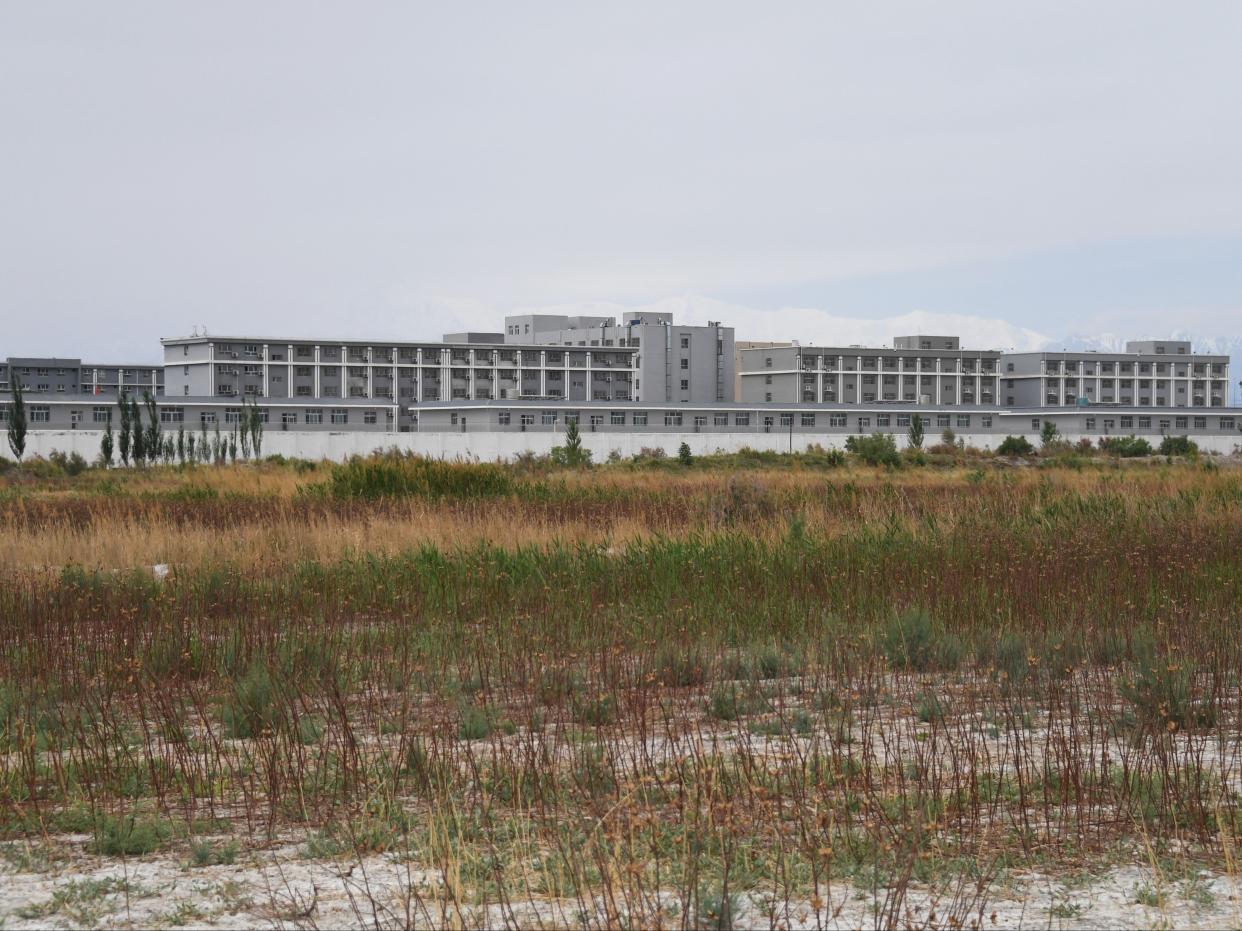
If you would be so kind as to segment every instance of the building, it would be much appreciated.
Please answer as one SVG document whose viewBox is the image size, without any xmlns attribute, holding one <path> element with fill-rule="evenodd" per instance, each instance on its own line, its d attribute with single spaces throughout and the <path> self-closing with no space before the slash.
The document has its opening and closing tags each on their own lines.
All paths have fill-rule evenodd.
<svg viewBox="0 0 1242 931">
<path fill-rule="evenodd" d="M 893 348 L 792 346 L 740 349 L 739 401 L 747 403 L 883 404 L 898 403 L 945 405 L 992 405 L 997 403 L 1001 353 L 997 350 L 961 350 L 958 336 L 897 336 Z"/>
<path fill-rule="evenodd" d="M 1225 407 L 1229 396 L 1229 356 L 1194 354 L 1188 341 L 1127 341 L 1124 353 L 1074 352 L 1041 352 L 1005 354 L 1004 359 L 1002 398 L 1005 405 L 1024 407 L 1055 407 L 1081 404 L 1131 406 L 1144 408 L 1181 407 Z"/>
<path fill-rule="evenodd" d="M 163 393 L 164 371 L 161 365 L 149 363 L 84 363 L 77 358 L 34 357 L 25 358 L 9 357 L 0 366 L 0 392 L 9 392 L 15 378 L 19 380 L 26 394 L 58 394 L 102 396 L 117 396 L 122 389 L 129 395 L 140 398 L 146 390 L 157 396 Z"/>
<path fill-rule="evenodd" d="M 741 354 L 743 350 L 752 349 L 779 348 L 790 347 L 796 345 L 791 341 L 735 341 L 734 363 L 734 382 L 733 401 L 741 401 L 742 395 L 742 359 Z"/>
<path fill-rule="evenodd" d="M 539 398 L 607 402 L 632 399 L 638 349 L 622 346 L 574 348 L 502 342 L 500 334 L 454 334 L 451 342 L 400 342 L 361 340 L 272 339 L 249 336 L 195 336 L 162 339 L 167 397 L 269 400 L 286 399 L 319 408 L 338 400 L 374 401 L 385 405 L 386 417 L 400 432 L 415 428 L 412 407 L 434 401 Z"/>
<path fill-rule="evenodd" d="M 505 317 L 505 343 L 529 342 L 566 347 L 621 347 L 636 350 L 633 399 L 647 402 L 701 403 L 732 400 L 734 393 L 734 330 L 714 322 L 701 326 L 676 325 L 670 313 L 626 312 L 619 325 L 614 317 L 539 315 L 518 315 Z"/>
<path fill-rule="evenodd" d="M 1164 436 L 1221 437 L 1242 442 L 1242 410 L 1234 408 L 1209 413 L 1163 413 L 1135 408 L 1108 410 L 1059 409 L 1054 411 L 957 404 L 914 408 L 904 404 L 823 405 L 818 403 L 769 404 L 731 403 L 688 405 L 677 403 L 630 403 L 582 406 L 566 402 L 512 402 L 433 403 L 419 408 L 419 432 L 562 432 L 572 420 L 582 433 L 755 434 L 788 434 L 799 449 L 814 441 L 840 446 L 848 436 L 887 433 L 904 441 L 915 415 L 922 418 L 928 445 L 936 444 L 946 430 L 985 444 L 1009 435 L 1024 435 L 1037 441 L 1046 422 L 1053 423 L 1064 436 L 1096 438 L 1135 435 L 1157 441 Z"/>
</svg>

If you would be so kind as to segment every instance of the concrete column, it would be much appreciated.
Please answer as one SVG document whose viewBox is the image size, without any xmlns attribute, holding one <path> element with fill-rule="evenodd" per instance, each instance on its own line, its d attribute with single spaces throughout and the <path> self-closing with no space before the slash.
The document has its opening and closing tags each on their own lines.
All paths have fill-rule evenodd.
<svg viewBox="0 0 1242 931">
<path fill-rule="evenodd" d="M 540 376 L 540 393 L 541 397 L 546 397 L 547 393 L 546 376 L 546 350 L 540 350 L 539 354 Z"/>
<path fill-rule="evenodd" d="M 208 349 L 209 392 L 210 396 L 214 397 L 216 393 L 216 373 L 215 346 L 214 342 L 207 343 Z M 120 393 L 120 388 L 118 384 L 118 398 Z"/>
<path fill-rule="evenodd" d="M 340 391 L 340 397 L 344 399 L 349 396 L 348 386 L 349 376 L 349 362 L 348 358 L 347 347 L 342 345 L 340 348 L 341 368 L 340 373 L 341 382 Z"/>
<path fill-rule="evenodd" d="M 313 350 L 313 392 L 315 399 L 321 398 L 321 372 L 320 368 L 321 348 L 319 344 L 315 344 Z"/>
<path fill-rule="evenodd" d="M 261 396 L 265 398 L 269 396 L 269 346 L 265 342 L 262 346 L 262 360 L 261 369 L 262 385 Z"/>
</svg>

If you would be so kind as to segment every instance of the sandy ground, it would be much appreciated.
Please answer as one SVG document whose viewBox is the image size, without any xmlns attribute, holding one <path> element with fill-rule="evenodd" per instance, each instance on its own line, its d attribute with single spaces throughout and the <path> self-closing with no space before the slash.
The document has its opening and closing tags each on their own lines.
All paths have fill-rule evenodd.
<svg viewBox="0 0 1242 931">
<path fill-rule="evenodd" d="M 457 927 L 466 926 L 567 927 L 608 925 L 604 902 L 540 900 L 510 906 L 445 907 L 438 875 L 382 855 L 359 860 L 308 860 L 301 845 L 290 844 L 240 855 L 235 864 L 193 867 L 169 854 L 123 860 L 82 853 L 85 837 L 63 837 L 43 846 L 5 845 L 0 863 L 0 926 L 6 929 L 192 927 L 232 928 Z M 1013 928 L 1242 928 L 1242 884 L 1234 877 L 1204 872 L 1172 879 L 1136 863 L 1085 876 L 1062 877 L 1011 871 L 978 902 L 968 888 L 956 907 L 949 896 L 935 896 L 913 886 L 899 912 L 902 926 Z M 737 927 L 826 928 L 874 927 L 883 923 L 884 895 L 838 883 L 819 901 L 780 907 L 774 915 L 759 896 L 742 896 L 733 920 Z M 682 925 L 680 904 L 671 896 L 664 901 L 666 927 Z"/>
</svg>

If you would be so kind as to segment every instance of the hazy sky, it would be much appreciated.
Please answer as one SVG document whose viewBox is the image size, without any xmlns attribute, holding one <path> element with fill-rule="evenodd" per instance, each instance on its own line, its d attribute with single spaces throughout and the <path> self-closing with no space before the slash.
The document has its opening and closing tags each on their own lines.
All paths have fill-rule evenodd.
<svg viewBox="0 0 1242 931">
<path fill-rule="evenodd" d="M 1053 337 L 1102 329 L 1155 335 L 1176 327 L 1210 335 L 1242 336 L 1242 2 L 728 4 L 599 4 L 3 3 L 0 13 L 0 352 L 156 357 L 156 339 L 203 325 L 218 333 L 429 337 L 463 326 L 494 329 L 512 309 L 602 301 L 633 305 L 698 294 L 733 306 L 739 338 L 792 325 L 813 331 L 817 313 L 875 321 L 921 311 L 1007 321 Z"/>
</svg>

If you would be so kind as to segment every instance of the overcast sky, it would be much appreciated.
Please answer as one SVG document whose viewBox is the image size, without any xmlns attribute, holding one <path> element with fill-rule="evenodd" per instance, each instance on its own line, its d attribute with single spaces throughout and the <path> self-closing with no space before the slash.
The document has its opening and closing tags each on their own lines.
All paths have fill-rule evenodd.
<svg viewBox="0 0 1242 931">
<path fill-rule="evenodd" d="M 1097 330 L 1158 336 L 1176 328 L 1219 337 L 1242 334 L 1242 2 L 729 4 L 552 4 L 3 3 L 0 13 L 0 352 L 156 358 L 158 337 L 190 332 L 429 337 L 462 327 L 495 329 L 505 311 L 606 301 L 633 307 L 679 297 L 692 314 L 727 306 L 739 336 L 821 337 L 824 323 L 844 316 L 884 330 L 890 317 L 1023 330 L 1054 337 Z"/>
</svg>

